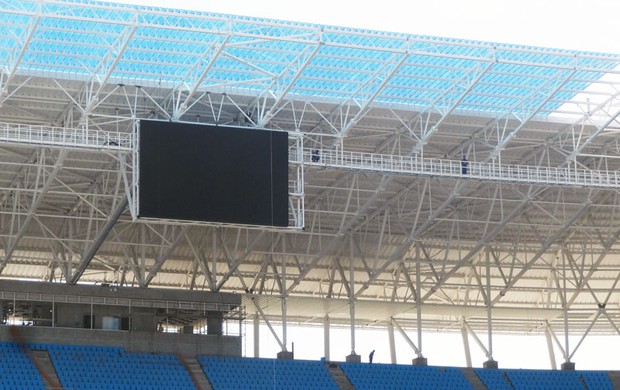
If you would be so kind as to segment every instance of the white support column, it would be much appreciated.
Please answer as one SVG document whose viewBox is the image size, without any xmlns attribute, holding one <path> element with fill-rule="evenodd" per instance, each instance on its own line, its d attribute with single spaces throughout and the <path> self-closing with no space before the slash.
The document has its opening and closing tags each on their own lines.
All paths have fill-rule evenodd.
<svg viewBox="0 0 620 390">
<path fill-rule="evenodd" d="M 260 337 L 260 316 L 258 312 L 257 311 L 254 315 L 253 319 L 254 339 L 254 357 L 256 358 L 260 357 L 260 341 L 259 343 Z"/>
<path fill-rule="evenodd" d="M 324 356 L 326 361 L 330 361 L 330 320 L 329 315 L 325 315 L 324 318 Z"/>
<path fill-rule="evenodd" d="M 416 245 L 416 322 L 417 326 L 418 346 L 418 359 L 423 359 L 422 348 L 422 302 L 420 298 L 421 296 L 421 280 L 420 257 L 420 249 L 419 245 Z"/>
<path fill-rule="evenodd" d="M 400 334 L 414 351 L 416 353 L 417 357 L 411 361 L 413 365 L 418 365 L 423 366 L 427 365 L 427 359 L 423 357 L 419 348 L 415 344 L 408 336 L 404 330 L 392 316 L 391 318 L 391 323 Z"/>
<path fill-rule="evenodd" d="M 553 340 L 552 335 L 549 330 L 547 326 L 545 329 L 545 333 L 547 345 L 549 356 L 551 368 L 553 370 L 557 370 L 557 365 L 553 344 Z"/>
<path fill-rule="evenodd" d="M 282 297 L 281 301 L 282 319 L 282 339 L 283 347 L 282 351 L 287 353 L 287 301 L 285 297 Z"/>
<path fill-rule="evenodd" d="M 282 256 L 282 265 L 281 278 L 282 284 L 281 291 L 282 325 L 282 333 L 283 343 L 284 347 L 282 351 L 284 356 L 285 354 L 288 357 L 293 358 L 292 354 L 286 354 L 288 352 L 287 349 L 287 298 L 286 277 L 287 273 L 286 256 Z M 282 247 L 283 253 L 286 253 L 286 249 L 285 246 L 286 242 L 285 240 L 281 240 L 283 248 Z"/>
<path fill-rule="evenodd" d="M 562 299 L 563 310 L 564 330 L 564 339 L 565 343 L 564 350 L 564 361 L 561 365 L 561 370 L 574 370 L 575 364 L 570 361 L 570 355 L 569 357 L 570 350 L 569 337 L 568 312 L 567 291 L 567 283 L 566 276 L 567 272 L 566 265 L 566 256 L 563 250 L 561 254 L 562 258 L 562 266 L 563 276 L 562 280 L 563 282 L 561 295 Z"/>
<path fill-rule="evenodd" d="M 350 339 L 351 351 L 351 355 L 355 355 L 355 302 L 351 299 L 349 303 L 350 311 Z"/>
<path fill-rule="evenodd" d="M 350 319 L 350 323 L 351 353 L 346 358 L 346 362 L 361 362 L 361 356 L 355 353 L 355 349 L 356 345 L 355 344 L 355 293 L 354 286 L 355 286 L 353 253 L 354 247 L 352 238 L 349 239 L 350 247 L 349 270 L 349 284 L 350 288 L 348 289 L 349 293 Z M 347 282 L 343 280 L 343 282 Z"/>
<path fill-rule="evenodd" d="M 463 344 L 466 362 L 466 367 L 472 368 L 472 363 L 471 352 L 469 343 L 468 334 L 466 328 L 463 326 L 461 329 L 461 333 L 463 341 Z"/>
<path fill-rule="evenodd" d="M 487 319 L 488 341 L 488 347 L 487 356 L 488 360 L 484 362 L 483 367 L 488 368 L 498 368 L 498 363 L 493 359 L 493 355 L 492 318 L 492 312 L 491 289 L 490 260 L 490 249 L 487 247 L 485 251 L 486 283 Z"/>
<path fill-rule="evenodd" d="M 271 323 L 265 314 L 260 306 L 253 297 L 252 301 L 257 311 L 260 315 L 265 323 L 272 334 L 274 338 L 280 347 L 283 352 L 284 348 L 284 345 Z"/>
<path fill-rule="evenodd" d="M 394 327 L 394 326 L 391 322 L 387 324 L 388 337 L 389 341 L 390 352 L 391 364 L 396 364 L 397 362 L 396 357 L 395 342 Z"/>
</svg>

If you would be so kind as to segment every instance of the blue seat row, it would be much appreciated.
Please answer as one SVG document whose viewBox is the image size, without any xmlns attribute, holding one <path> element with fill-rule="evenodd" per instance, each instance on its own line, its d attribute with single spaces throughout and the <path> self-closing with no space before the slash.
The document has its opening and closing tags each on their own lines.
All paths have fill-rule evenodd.
<svg viewBox="0 0 620 390">
<path fill-rule="evenodd" d="M 337 390 L 337 386 L 324 364 L 318 361 L 265 359 L 205 356 L 199 356 L 198 360 L 203 368 L 204 372 L 216 389 L 239 389 L 239 388 L 260 390 L 277 389 L 314 389 Z"/>
</svg>

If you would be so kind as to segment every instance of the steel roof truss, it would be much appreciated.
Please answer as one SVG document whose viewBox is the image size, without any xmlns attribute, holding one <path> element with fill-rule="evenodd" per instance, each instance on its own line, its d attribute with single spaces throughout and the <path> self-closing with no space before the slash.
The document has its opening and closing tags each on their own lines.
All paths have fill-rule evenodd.
<svg viewBox="0 0 620 390">
<path fill-rule="evenodd" d="M 0 81 L 0 108 L 9 95 L 8 88 L 16 74 L 25 55 L 35 35 L 42 16 L 41 12 L 42 6 L 40 2 L 37 6 L 37 12 L 30 18 L 29 22 L 24 29 L 21 37 L 16 37 L 17 43 L 9 55 L 8 66 L 2 74 Z"/>
<path fill-rule="evenodd" d="M 590 207 L 592 203 L 590 198 L 582 203 L 577 211 L 556 231 L 549 237 L 547 239 L 540 249 L 527 262 L 520 270 L 517 274 L 512 277 L 507 285 L 498 293 L 493 300 L 494 306 L 506 293 L 506 291 L 513 287 L 534 264 L 538 259 L 542 257 L 551 246 L 555 244 L 560 237 L 575 223 L 580 219 L 584 212 L 586 212 Z"/>
<path fill-rule="evenodd" d="M 479 252 L 481 250 L 489 244 L 493 238 L 501 232 L 507 224 L 515 218 L 521 215 L 526 208 L 532 201 L 532 197 L 527 197 L 522 200 L 520 204 L 516 207 L 498 223 L 497 223 L 493 229 L 485 234 L 464 257 L 459 260 L 456 265 L 447 272 L 443 272 L 437 282 L 421 299 L 424 302 L 440 288 L 451 277 L 463 266 L 469 263 Z"/>
<path fill-rule="evenodd" d="M 247 247 L 245 252 L 240 256 L 236 259 L 233 258 L 228 249 L 225 243 L 220 239 L 220 243 L 223 247 L 224 252 L 227 260 L 229 269 L 220 279 L 216 287 L 216 291 L 220 291 L 224 285 L 232 275 L 237 272 L 238 268 L 244 261 L 247 256 L 252 252 L 262 239 L 265 234 L 266 230 L 261 229 L 259 233 L 254 238 Z M 244 288 L 248 288 L 245 285 Z M 241 279 L 242 283 L 244 281 Z"/>
<path fill-rule="evenodd" d="M 430 129 L 426 126 L 419 137 L 420 143 L 420 147 L 428 142 L 429 138 L 437 131 L 445 120 L 457 109 L 460 104 L 491 68 L 494 64 L 490 62 L 483 67 L 481 63 L 470 71 L 461 77 L 459 81 L 453 84 L 451 89 L 442 94 L 431 104 L 427 110 L 427 124 L 430 119 L 430 114 L 433 106 L 440 112 L 441 116 L 433 125 Z M 457 91 L 461 88 L 462 92 Z M 448 97 L 452 97 L 451 101 Z"/>
<path fill-rule="evenodd" d="M 165 240 L 169 241 L 169 245 L 164 248 L 160 248 L 160 254 L 154 258 L 154 263 L 150 269 L 148 274 L 145 279 L 145 285 L 148 286 L 162 267 L 165 261 L 169 258 L 172 253 L 176 248 L 183 240 L 186 236 L 189 226 L 185 225 L 180 227 L 178 232 L 174 231 L 178 229 L 171 228 L 169 240 L 167 239 Z"/>
<path fill-rule="evenodd" d="M 544 98 L 540 100 L 537 105 L 528 110 L 524 110 L 523 115 L 519 115 L 516 110 L 522 107 L 514 107 L 511 115 L 515 116 L 519 121 L 519 125 L 510 131 L 507 135 L 503 136 L 499 142 L 488 156 L 486 161 L 490 161 L 499 155 L 499 154 L 517 134 L 540 110 L 542 110 L 547 103 L 571 78 L 576 72 L 574 68 L 566 76 L 561 79 L 558 78 L 558 82 L 554 85 L 552 82 L 557 80 L 550 80 L 548 85 L 543 85 L 534 95 L 542 94 Z"/>
<path fill-rule="evenodd" d="M 20 228 L 4 250 L 4 256 L 0 265 L 0 273 L 4 270 L 13 253 L 17 247 L 20 241 L 24 236 L 28 228 L 30 223 L 43 199 L 63 167 L 64 160 L 68 152 L 64 149 L 59 152 L 52 171 L 45 177 L 45 154 L 43 148 L 39 157 L 39 165 L 36 177 L 35 188 L 38 188 L 36 194 L 33 194 L 32 201 L 25 220 L 21 222 Z M 40 181 L 44 181 L 40 188 L 39 187 Z"/>
<path fill-rule="evenodd" d="M 198 265 L 202 271 L 205 278 L 208 284 L 210 291 L 215 291 L 216 283 L 213 275 L 216 274 L 217 271 L 214 267 L 213 272 L 209 269 L 208 260 L 202 250 L 198 250 L 186 232 L 185 235 L 185 239 L 189 246 L 194 256 L 194 263 L 198 264 Z M 208 237 L 206 233 L 204 237 Z"/>
<path fill-rule="evenodd" d="M 231 37 L 230 35 L 222 38 L 218 36 L 218 40 L 209 46 L 208 50 L 203 54 L 185 76 L 177 88 L 177 93 L 172 95 L 176 96 L 174 110 L 172 116 L 172 120 L 178 120 L 192 107 L 194 103 L 190 103 L 195 94 L 202 85 L 217 59 L 225 48 Z M 183 87 L 188 87 L 187 94 L 183 94 Z"/>
<path fill-rule="evenodd" d="M 346 137 L 353 127 L 364 117 L 379 94 L 380 94 L 409 57 L 409 54 L 394 56 L 388 61 L 384 62 L 382 66 L 369 76 L 364 84 L 360 85 L 357 90 L 353 91 L 349 99 L 349 103 L 354 102 L 359 106 L 356 114 L 350 119 L 345 122 L 344 126 L 340 132 L 340 137 Z"/>
<path fill-rule="evenodd" d="M 261 96 L 266 101 L 269 95 L 273 95 L 275 100 L 266 112 L 263 108 L 259 109 L 259 117 L 256 126 L 262 128 L 267 125 L 280 108 L 281 104 L 287 96 L 290 91 L 301 77 L 305 69 L 310 65 L 321 47 L 320 44 L 306 46 L 285 68 L 282 72 L 275 77 L 271 84 Z M 261 98 L 259 97 L 256 101 L 258 102 Z"/>
<path fill-rule="evenodd" d="M 106 88 L 111 77 L 132 39 L 138 27 L 138 23 L 134 21 L 133 25 L 125 27 L 120 35 L 114 41 L 106 55 L 97 66 L 92 74 L 92 78 L 88 83 L 93 85 L 85 90 L 94 92 L 88 99 L 83 111 L 83 117 L 88 117 L 96 106 L 106 99 L 99 98 L 104 88 Z M 98 83 L 98 87 L 94 86 Z"/>
<path fill-rule="evenodd" d="M 67 281 L 70 284 L 76 284 L 79 280 L 110 232 L 114 227 L 120 216 L 127 206 L 128 202 L 126 195 L 119 202 L 114 210 L 109 215 L 105 223 L 92 243 L 83 254 L 79 264 L 73 273 L 71 279 Z"/>
<path fill-rule="evenodd" d="M 576 290 L 573 294 L 568 300 L 569 305 L 573 304 L 579 295 L 579 294 L 584 287 L 586 282 L 590 280 L 602 262 L 606 257 L 614 245 L 620 237 L 620 228 L 611 235 L 604 245 L 600 253 L 597 258 L 589 268 L 587 274 L 582 278 L 581 283 L 578 284 Z"/>
</svg>

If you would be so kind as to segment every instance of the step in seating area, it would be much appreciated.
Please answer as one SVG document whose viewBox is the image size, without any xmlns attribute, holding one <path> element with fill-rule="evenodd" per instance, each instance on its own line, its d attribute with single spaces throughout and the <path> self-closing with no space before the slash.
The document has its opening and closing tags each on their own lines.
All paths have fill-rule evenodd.
<svg viewBox="0 0 620 390">
<path fill-rule="evenodd" d="M 489 389 L 510 390 L 582 390 L 586 389 L 607 390 L 614 390 L 606 371 L 567 371 L 545 370 L 515 369 L 502 369 L 498 370 L 484 369 L 475 369 L 475 371 L 482 381 Z"/>
<path fill-rule="evenodd" d="M 308 389 L 331 390 L 338 390 L 338 387 L 323 363 L 319 361 L 295 360 L 285 360 L 254 358 L 220 357 L 209 356 L 199 356 L 198 360 L 215 390 L 237 389 L 258 390 L 279 389 L 283 390 Z"/>
<path fill-rule="evenodd" d="M 342 369 L 353 386 L 359 390 L 370 390 L 413 389 L 441 389 L 469 390 L 473 387 L 462 373 L 459 368 L 447 367 L 401 365 L 383 364 L 353 363 L 339 363 Z"/>
<path fill-rule="evenodd" d="M 36 367 L 19 344 L 11 342 L 0 342 L 0 390 L 40 389 L 45 390 L 45 385 Z"/>
<path fill-rule="evenodd" d="M 164 354 L 126 353 L 122 347 L 109 347 L 54 344 L 42 345 L 38 344 L 30 346 L 34 349 L 47 349 L 62 384 L 64 388 L 79 389 L 108 388 L 132 390 L 171 389 L 195 389 L 194 385 L 188 373 L 176 355 Z"/>
</svg>

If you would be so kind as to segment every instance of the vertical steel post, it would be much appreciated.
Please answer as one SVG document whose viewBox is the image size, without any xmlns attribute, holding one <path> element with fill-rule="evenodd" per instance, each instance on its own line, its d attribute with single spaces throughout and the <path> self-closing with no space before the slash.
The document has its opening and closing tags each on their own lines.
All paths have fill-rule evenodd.
<svg viewBox="0 0 620 390">
<path fill-rule="evenodd" d="M 260 334 L 259 329 L 260 331 L 259 313 L 256 312 L 253 317 L 254 342 L 254 357 L 256 358 L 260 357 L 260 351 L 259 338 Z"/>
<path fill-rule="evenodd" d="M 324 356 L 327 361 L 330 361 L 330 319 L 328 315 L 324 315 Z"/>
<path fill-rule="evenodd" d="M 466 329 L 464 325 L 461 329 L 462 338 L 463 340 L 463 344 L 466 362 L 466 367 L 472 368 L 472 363 L 471 352 L 468 338 L 468 334 Z"/>
<path fill-rule="evenodd" d="M 387 325 L 388 334 L 390 351 L 391 364 L 396 364 L 396 356 L 395 343 L 394 326 L 392 322 L 390 321 Z"/>
<path fill-rule="evenodd" d="M 420 246 L 416 245 L 416 303 L 416 313 L 418 345 L 417 344 L 418 350 L 417 357 L 423 357 L 422 332 L 422 311 L 421 304 L 422 306 L 421 295 L 421 275 L 420 264 L 419 247 Z"/>
</svg>

